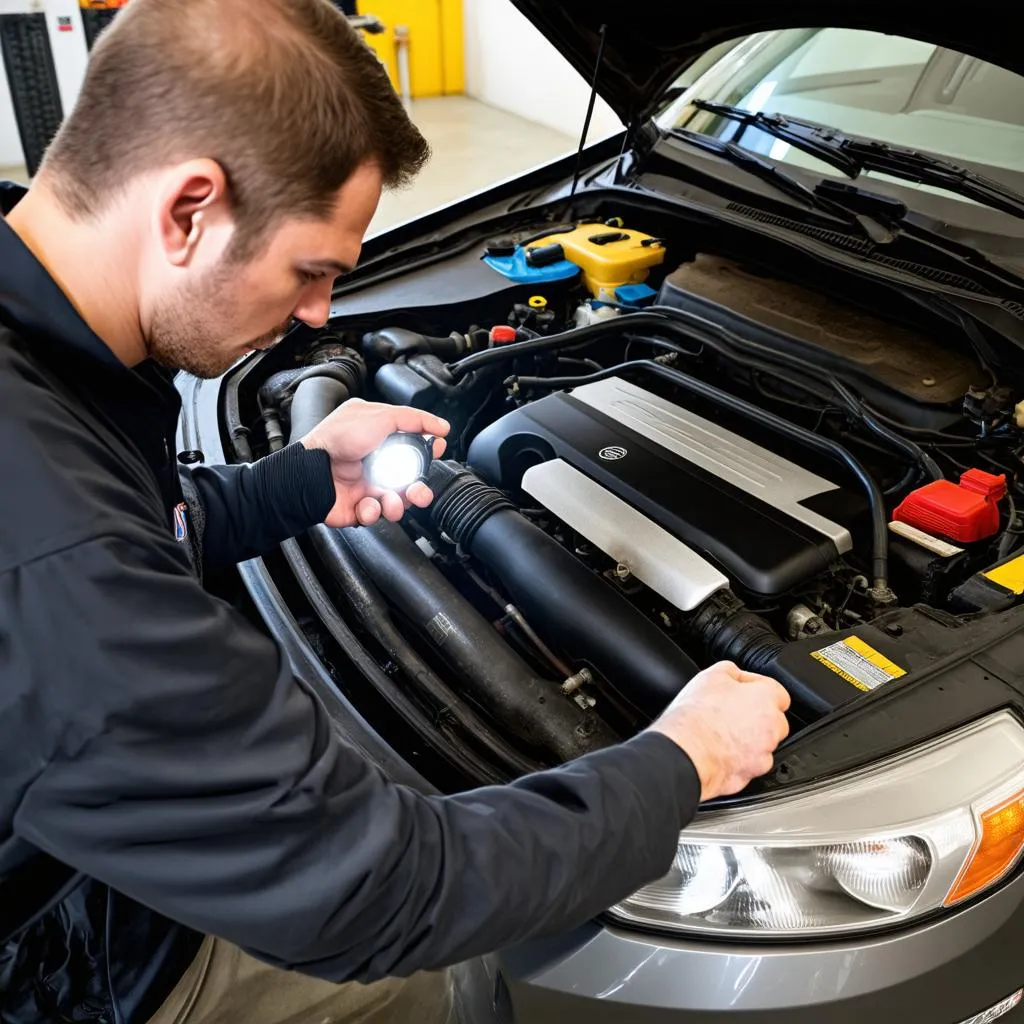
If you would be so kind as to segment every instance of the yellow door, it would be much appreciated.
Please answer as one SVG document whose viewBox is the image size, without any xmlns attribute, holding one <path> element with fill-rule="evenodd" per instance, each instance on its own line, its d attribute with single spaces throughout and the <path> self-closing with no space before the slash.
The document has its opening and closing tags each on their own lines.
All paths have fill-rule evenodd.
<svg viewBox="0 0 1024 1024">
<path fill-rule="evenodd" d="M 360 14 L 377 16 L 386 28 L 384 34 L 364 36 L 385 66 L 394 87 L 399 87 L 395 28 L 404 27 L 407 31 L 411 96 L 417 98 L 462 93 L 464 88 L 462 0 L 359 0 L 358 9 Z"/>
</svg>

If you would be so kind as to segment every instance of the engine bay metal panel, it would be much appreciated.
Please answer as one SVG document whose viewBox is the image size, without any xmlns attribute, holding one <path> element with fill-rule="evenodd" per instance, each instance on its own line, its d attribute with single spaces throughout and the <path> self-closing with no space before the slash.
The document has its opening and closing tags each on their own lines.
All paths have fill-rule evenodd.
<svg viewBox="0 0 1024 1024">
<path fill-rule="evenodd" d="M 523 476 L 522 488 L 547 509 L 606 554 L 628 568 L 631 574 L 682 611 L 692 611 L 718 590 L 729 586 L 729 579 L 694 550 L 600 484 L 561 459 L 554 459 L 529 468 Z"/>
</svg>

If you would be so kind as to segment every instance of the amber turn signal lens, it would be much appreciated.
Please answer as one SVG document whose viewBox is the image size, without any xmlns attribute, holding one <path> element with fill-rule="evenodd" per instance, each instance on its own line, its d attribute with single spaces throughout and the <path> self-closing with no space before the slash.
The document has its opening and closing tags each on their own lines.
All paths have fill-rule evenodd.
<svg viewBox="0 0 1024 1024">
<path fill-rule="evenodd" d="M 1024 848 L 1024 790 L 998 805 L 980 813 L 981 834 L 944 902 L 945 906 L 951 906 L 979 893 L 999 880 L 1013 867 Z"/>
</svg>

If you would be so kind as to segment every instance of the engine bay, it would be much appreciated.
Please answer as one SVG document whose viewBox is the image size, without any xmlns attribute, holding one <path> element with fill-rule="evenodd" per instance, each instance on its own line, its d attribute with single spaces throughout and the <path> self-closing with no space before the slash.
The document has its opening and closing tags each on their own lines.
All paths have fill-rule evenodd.
<svg viewBox="0 0 1024 1024">
<path fill-rule="evenodd" d="M 730 253 L 695 251 L 616 216 L 514 230 L 354 291 L 339 304 L 326 330 L 296 329 L 278 348 L 244 364 L 228 378 L 224 402 L 225 445 L 243 462 L 280 448 L 351 396 L 424 408 L 451 421 L 447 454 L 430 469 L 435 504 L 397 524 L 339 530 L 320 527 L 282 549 L 304 591 L 325 657 L 358 669 L 365 706 L 381 707 L 430 751 L 477 781 L 507 778 L 627 737 L 650 721 L 699 668 L 721 658 L 776 677 L 790 690 L 797 729 L 906 679 L 965 644 L 964 633 L 1012 613 L 1024 592 L 1024 524 L 1017 517 L 1024 443 L 1024 388 L 991 366 L 942 318 L 816 280 L 797 280 Z"/>
</svg>

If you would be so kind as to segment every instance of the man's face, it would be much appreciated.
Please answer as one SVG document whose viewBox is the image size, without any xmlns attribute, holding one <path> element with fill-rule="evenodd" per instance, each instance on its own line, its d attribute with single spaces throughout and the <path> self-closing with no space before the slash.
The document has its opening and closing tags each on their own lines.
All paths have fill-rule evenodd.
<svg viewBox="0 0 1024 1024">
<path fill-rule="evenodd" d="M 332 212 L 325 220 L 287 219 L 275 225 L 250 258 L 237 259 L 231 254 L 230 235 L 218 221 L 218 210 L 208 210 L 197 234 L 196 256 L 184 268 L 164 280 L 156 295 L 151 295 L 145 331 L 148 354 L 161 364 L 205 378 L 217 377 L 248 352 L 273 345 L 295 319 L 316 327 L 327 323 L 334 280 L 356 265 L 365 233 L 377 207 L 381 191 L 380 174 L 373 165 L 362 165 L 338 191 Z"/>
</svg>

